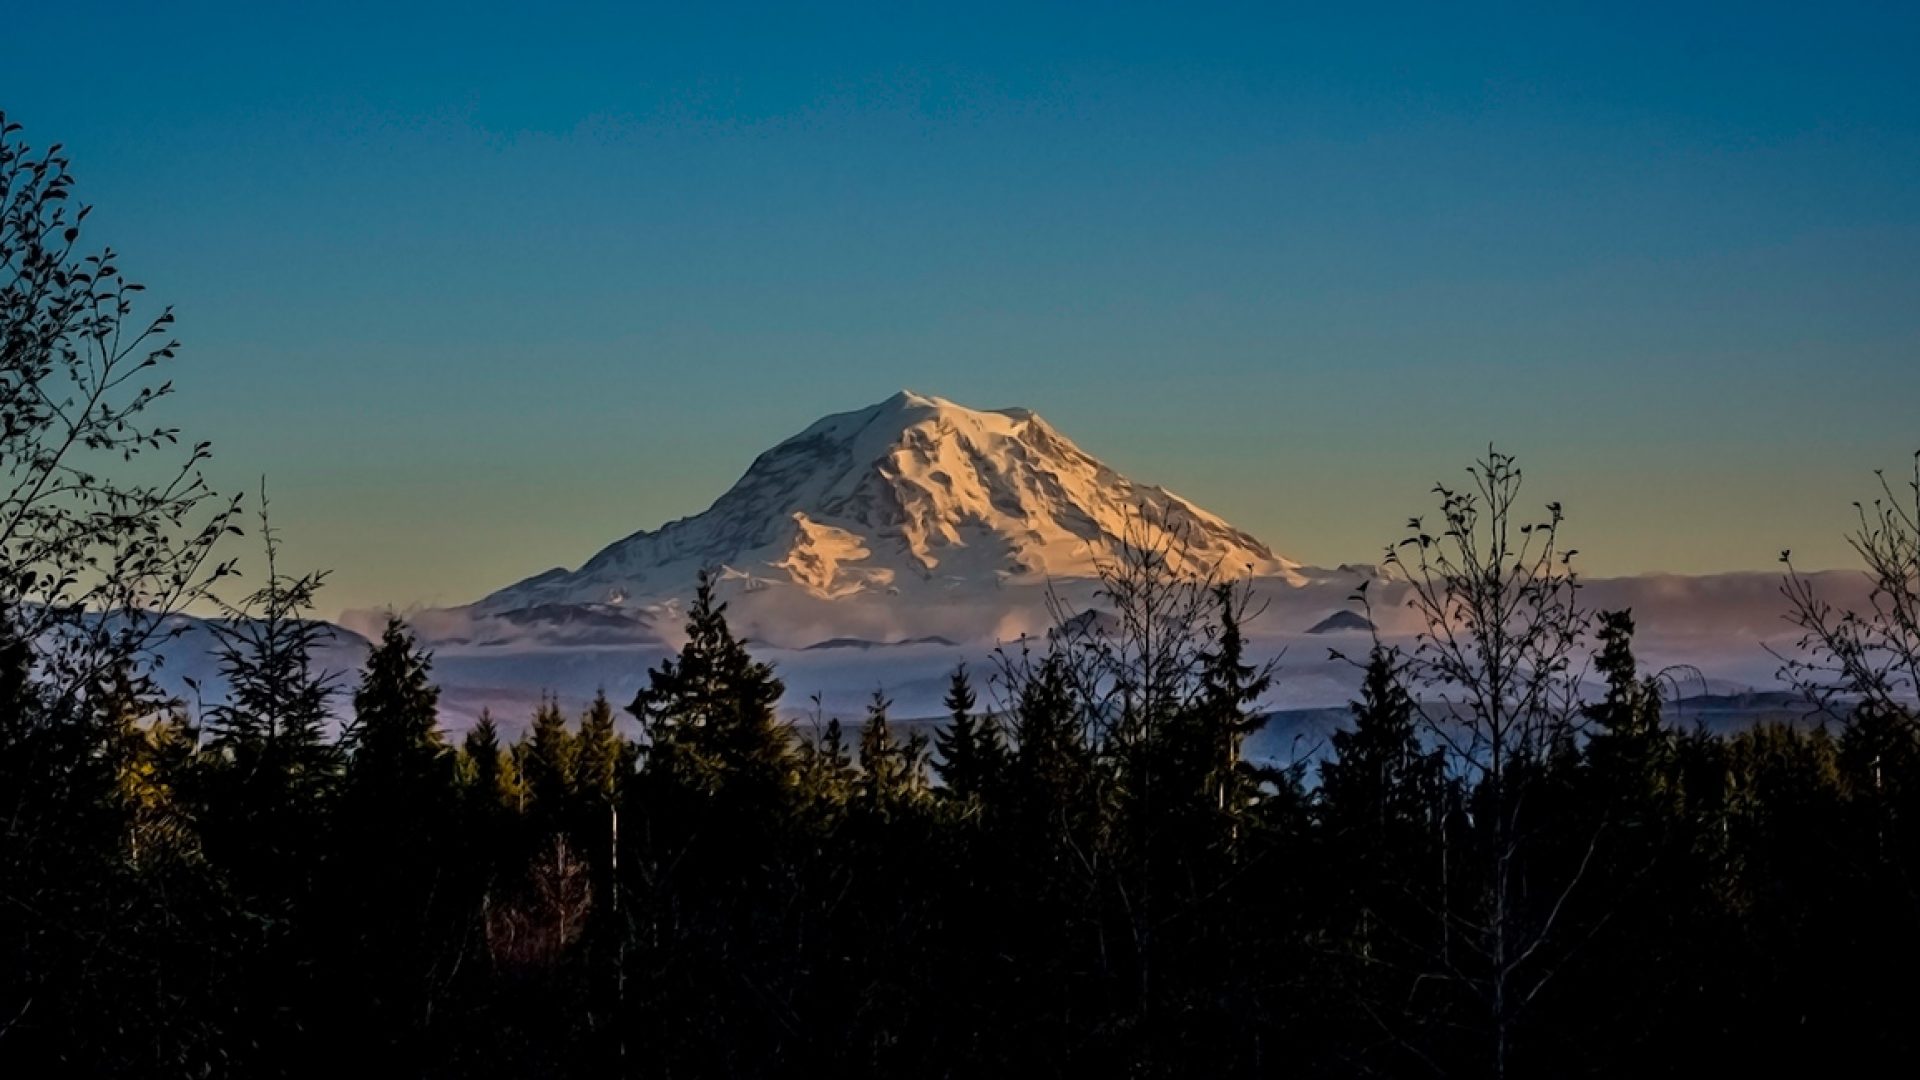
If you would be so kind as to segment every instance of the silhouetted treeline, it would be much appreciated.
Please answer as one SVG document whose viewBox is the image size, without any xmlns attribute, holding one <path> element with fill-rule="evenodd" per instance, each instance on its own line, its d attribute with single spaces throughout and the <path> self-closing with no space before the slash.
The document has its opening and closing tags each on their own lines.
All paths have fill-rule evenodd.
<svg viewBox="0 0 1920 1080">
<path fill-rule="evenodd" d="M 1496 830 L 1496 791 L 1426 729 L 1406 654 L 1382 647 L 1364 661 L 1364 691 L 1319 773 L 1258 767 L 1237 753 L 1267 677 L 1240 657 L 1234 590 L 1189 591 L 1164 652 L 1128 653 L 1125 643 L 1056 641 L 1047 651 L 1007 657 L 990 679 L 1006 708 L 985 708 L 970 672 L 956 672 L 938 750 L 895 732 L 878 697 L 854 734 L 831 722 L 806 739 L 774 718 L 781 683 L 733 637 L 708 591 L 692 609 L 687 646 L 631 705 L 646 738 L 629 742 L 604 697 L 580 718 L 543 705 L 524 738 L 505 746 L 489 718 L 451 747 L 436 729 L 429 660 L 395 622 L 352 687 L 353 723 L 332 743 L 315 720 L 323 697 L 286 609 L 270 610 L 225 645 L 235 698 L 196 727 L 179 711 L 143 715 L 112 695 L 61 712 L 12 663 L 0 728 L 0 791 L 5 791 L 0 1058 L 57 1074 L 269 1076 L 396 1068 L 404 1075 L 1108 1074 L 1671 1074 L 1902 1060 L 1912 1049 L 1920 761 L 1911 717 L 1859 712 L 1831 728 L 1764 727 L 1723 739 L 1663 725 L 1659 687 L 1634 667 L 1629 616 L 1608 614 L 1579 736 L 1513 761 L 1505 778 L 1520 827 Z"/>
</svg>

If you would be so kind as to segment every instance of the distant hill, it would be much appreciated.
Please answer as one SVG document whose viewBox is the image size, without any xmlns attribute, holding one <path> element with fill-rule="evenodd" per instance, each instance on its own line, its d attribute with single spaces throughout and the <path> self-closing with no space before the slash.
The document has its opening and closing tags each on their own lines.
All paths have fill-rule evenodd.
<svg viewBox="0 0 1920 1080">
<path fill-rule="evenodd" d="M 1355 612 L 1343 610 L 1332 613 L 1307 630 L 1306 633 L 1316 635 L 1359 631 L 1372 632 L 1376 627 L 1370 620 Z"/>
</svg>

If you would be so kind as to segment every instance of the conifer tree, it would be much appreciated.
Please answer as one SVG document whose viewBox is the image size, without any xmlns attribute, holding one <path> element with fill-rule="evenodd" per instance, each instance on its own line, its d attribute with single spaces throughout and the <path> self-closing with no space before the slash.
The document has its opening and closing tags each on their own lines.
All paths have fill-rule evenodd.
<svg viewBox="0 0 1920 1080">
<path fill-rule="evenodd" d="M 260 523 L 266 551 L 266 577 L 259 588 L 214 625 L 219 668 L 226 684 L 225 699 L 208 710 L 209 749 L 220 758 L 207 794 L 215 802 L 202 813 L 229 868 L 245 877 L 259 877 L 267 890 L 282 892 L 309 875 L 325 809 L 338 784 L 339 752 L 325 737 L 335 675 L 317 668 L 313 655 L 330 632 L 324 624 L 305 618 L 326 575 L 319 571 L 296 577 L 278 571 L 278 540 L 269 523 L 263 497 Z"/>
<path fill-rule="evenodd" d="M 1419 712 L 1404 683 L 1403 670 L 1397 652 L 1376 643 L 1365 666 L 1360 699 L 1350 706 L 1354 726 L 1331 735 L 1332 755 L 1320 768 L 1320 804 L 1324 820 L 1338 843 L 1361 852 L 1378 852 L 1389 857 L 1409 836 L 1428 831 L 1442 768 L 1440 756 L 1423 748 L 1419 735 Z"/>
<path fill-rule="evenodd" d="M 648 766 L 696 790 L 713 794 L 734 786 L 744 786 L 756 800 L 771 797 L 791 786 L 795 762 L 790 730 L 776 718 L 775 706 L 785 689 L 768 664 L 754 660 L 726 623 L 725 604 L 716 600 L 712 575 L 702 572 L 686 627 L 688 640 L 678 656 L 649 671 L 649 682 L 628 709 L 639 719 L 648 738 Z"/>
<path fill-rule="evenodd" d="M 1655 679 L 1641 677 L 1632 649 L 1634 622 L 1630 611 L 1611 611 L 1599 613 L 1597 637 L 1601 647 L 1593 664 L 1607 687 L 1601 700 L 1585 708 L 1585 715 L 1594 728 L 1586 746 L 1587 762 L 1610 800 L 1628 802 L 1640 812 L 1669 785 L 1666 774 L 1672 761 L 1672 744 L 1662 728 L 1661 696 Z"/>
<path fill-rule="evenodd" d="M 542 829 L 556 830 L 561 828 L 573 803 L 578 743 L 556 698 L 543 698 L 535 713 L 531 727 L 521 742 L 518 763 L 526 795 Z"/>
<path fill-rule="evenodd" d="M 1215 583 L 1212 590 L 1217 619 L 1212 643 L 1200 656 L 1199 695 L 1187 712 L 1186 733 L 1193 744 L 1189 751 L 1200 766 L 1201 796 L 1217 813 L 1237 819 L 1257 792 L 1261 773 L 1244 762 L 1242 752 L 1246 740 L 1266 725 L 1269 715 L 1254 708 L 1273 683 L 1273 664 L 1255 665 L 1246 660 L 1242 624 L 1247 608 L 1247 596 L 1230 582 Z"/>
<path fill-rule="evenodd" d="M 952 673 L 943 703 L 948 711 L 948 723 L 934 738 L 938 756 L 933 767 L 943 786 L 944 796 L 962 803 L 976 803 L 987 797 L 993 785 L 1002 780 L 1007 765 L 1008 749 L 999 724 L 991 713 L 982 714 L 974 712 L 977 700 L 964 663 Z"/>
<path fill-rule="evenodd" d="M 512 761 L 502 748 L 497 724 L 489 709 L 483 709 L 479 718 L 463 739 L 460 752 L 462 761 L 461 775 L 466 786 L 468 803 L 482 816 L 490 816 L 490 811 L 497 808 L 513 808 L 516 804 L 513 795 L 514 781 Z"/>
<path fill-rule="evenodd" d="M 430 681 L 431 657 L 420 649 L 411 631 L 397 618 L 389 618 L 381 640 L 369 655 L 354 699 L 355 717 L 343 737 L 349 756 L 346 773 L 348 796 L 388 827 L 404 827 L 406 822 L 393 820 L 395 815 L 417 816 L 422 807 L 443 801 L 450 793 L 453 776 L 448 748 L 438 728 L 438 688 Z"/>
<path fill-rule="evenodd" d="M 1083 810 L 1082 801 L 1092 782 L 1092 750 L 1088 745 L 1065 657 L 1057 651 L 1049 651 L 1037 665 L 1023 664 L 1008 674 L 1017 694 L 1013 713 L 1015 742 L 1010 771 L 1012 801 L 1024 815 L 1052 823 L 1056 829 L 1064 828 Z"/>
<path fill-rule="evenodd" d="M 582 718 L 576 741 L 573 787 L 585 806 L 602 810 L 616 802 L 622 778 L 631 761 L 627 742 L 617 733 L 613 709 L 603 690 L 598 693 Z"/>
<path fill-rule="evenodd" d="M 472 870 L 482 887 L 499 876 L 513 859 L 525 853 L 520 849 L 524 841 L 521 816 L 524 801 L 513 749 L 501 745 L 498 727 L 490 711 L 484 709 L 474 726 L 466 733 L 459 751 L 462 825 L 465 849 L 475 860 Z"/>
<path fill-rule="evenodd" d="M 317 670 L 312 655 L 326 632 L 324 625 L 301 618 L 323 578 L 319 573 L 299 578 L 281 577 L 269 570 L 273 579 L 252 597 L 256 604 L 219 627 L 219 666 L 227 685 L 227 699 L 209 710 L 207 726 L 213 749 L 227 753 L 242 774 L 267 773 L 285 783 L 288 798 L 318 797 L 331 784 L 338 762 L 336 751 L 324 738 L 334 676 Z"/>
<path fill-rule="evenodd" d="M 924 790 L 925 745 L 923 737 L 916 734 L 903 743 L 894 736 L 888 718 L 890 704 L 881 691 L 875 690 L 869 705 L 859 744 L 860 779 L 858 785 L 861 804 L 865 811 L 883 820 L 898 814 L 918 799 Z"/>
<path fill-rule="evenodd" d="M 818 720 L 816 715 L 816 737 L 800 746 L 803 798 L 820 816 L 831 822 L 850 800 L 859 778 L 852 748 L 848 744 L 844 727 L 837 717 Z"/>
<path fill-rule="evenodd" d="M 457 952 L 462 917 L 473 913 L 479 895 L 466 896 L 455 864 L 456 760 L 437 727 L 439 692 L 431 680 L 431 660 L 402 621 L 390 617 L 380 640 L 368 656 L 354 698 L 355 715 L 342 740 L 349 753 L 335 825 L 340 850 L 334 861 L 330 912 L 340 920 L 339 935 L 328 955 L 344 1022 L 354 1025 L 367 1048 L 407 1060 L 421 1049 L 414 1018 L 430 1010 L 443 989 L 440 976 Z"/>
</svg>

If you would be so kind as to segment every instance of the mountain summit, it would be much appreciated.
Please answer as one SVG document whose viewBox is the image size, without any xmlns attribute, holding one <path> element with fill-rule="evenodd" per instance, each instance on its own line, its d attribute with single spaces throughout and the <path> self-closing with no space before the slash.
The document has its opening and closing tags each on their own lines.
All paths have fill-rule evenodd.
<svg viewBox="0 0 1920 1080">
<path fill-rule="evenodd" d="M 745 588 L 790 587 L 824 600 L 866 594 L 931 593 L 1015 582 L 1093 577 L 1124 536 L 1171 526 L 1187 533 L 1182 570 L 1219 569 L 1223 574 L 1294 578 L 1298 568 L 1253 537 L 1163 488 L 1134 483 L 1087 454 L 1025 408 L 976 411 L 939 398 L 903 391 L 877 405 L 826 417 L 759 456 L 736 484 L 703 513 L 624 538 L 599 552 L 576 572 L 554 569 L 504 589 L 479 602 L 479 609 L 497 613 L 551 604 L 638 605 L 687 593 L 701 567 L 713 567 Z"/>
</svg>

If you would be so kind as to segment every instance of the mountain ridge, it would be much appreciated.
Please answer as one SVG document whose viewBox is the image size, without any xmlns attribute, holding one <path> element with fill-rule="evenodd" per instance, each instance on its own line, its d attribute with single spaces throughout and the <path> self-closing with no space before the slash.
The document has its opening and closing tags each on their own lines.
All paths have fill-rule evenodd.
<svg viewBox="0 0 1920 1080">
<path fill-rule="evenodd" d="M 737 482 L 705 511 L 626 536 L 602 549 L 575 570 L 553 568 L 492 593 L 473 606 L 487 615 L 554 604 L 649 605 L 688 595 L 698 571 L 711 567 L 738 589 L 789 588 L 819 599 L 996 588 L 1007 583 L 1092 577 L 1126 538 L 1164 540 L 1170 529 L 1185 539 L 1170 549 L 1179 570 L 1299 580 L 1300 567 L 1248 534 L 1161 486 L 1137 483 L 1090 456 L 1029 408 L 971 409 L 940 398 L 904 390 L 877 404 L 825 417 L 759 455 Z"/>
</svg>

